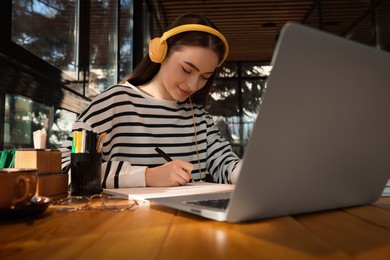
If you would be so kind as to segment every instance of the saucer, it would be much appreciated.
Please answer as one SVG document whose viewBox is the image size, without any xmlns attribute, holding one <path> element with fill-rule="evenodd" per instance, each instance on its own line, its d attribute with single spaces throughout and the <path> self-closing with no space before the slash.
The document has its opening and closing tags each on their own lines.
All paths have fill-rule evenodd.
<svg viewBox="0 0 390 260">
<path fill-rule="evenodd" d="M 12 220 L 12 219 L 28 217 L 36 216 L 45 212 L 51 202 L 50 198 L 38 196 L 34 196 L 30 201 L 30 202 L 24 205 L 19 205 L 7 208 L 0 208 L 0 220 Z"/>
</svg>

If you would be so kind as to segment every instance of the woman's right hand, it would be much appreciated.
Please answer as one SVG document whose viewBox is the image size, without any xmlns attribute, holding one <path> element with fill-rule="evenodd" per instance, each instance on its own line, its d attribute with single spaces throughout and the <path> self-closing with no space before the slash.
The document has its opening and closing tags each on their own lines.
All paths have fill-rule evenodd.
<svg viewBox="0 0 390 260">
<path fill-rule="evenodd" d="M 145 178 L 146 186 L 177 186 L 184 185 L 191 180 L 191 173 L 193 169 L 193 165 L 187 162 L 179 160 L 174 160 L 169 162 L 168 162 L 163 165 L 157 167 L 151 168 L 147 168 L 145 174 Z"/>
</svg>

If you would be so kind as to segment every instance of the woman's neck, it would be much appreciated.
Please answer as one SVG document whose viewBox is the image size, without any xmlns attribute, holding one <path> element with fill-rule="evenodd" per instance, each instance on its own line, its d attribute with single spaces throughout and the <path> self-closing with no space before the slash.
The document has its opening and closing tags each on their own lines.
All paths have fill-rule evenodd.
<svg viewBox="0 0 390 260">
<path fill-rule="evenodd" d="M 166 91 L 164 87 L 162 82 L 159 81 L 157 77 L 155 77 L 149 82 L 145 84 L 138 86 L 138 87 L 141 91 L 147 95 L 148 95 L 157 99 L 166 100 L 172 100 L 172 98 Z"/>
</svg>

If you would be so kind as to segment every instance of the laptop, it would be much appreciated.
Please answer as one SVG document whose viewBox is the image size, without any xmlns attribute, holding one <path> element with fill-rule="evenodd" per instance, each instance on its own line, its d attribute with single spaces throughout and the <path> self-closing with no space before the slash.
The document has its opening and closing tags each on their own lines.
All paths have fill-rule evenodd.
<svg viewBox="0 0 390 260">
<path fill-rule="evenodd" d="M 360 205 L 374 202 L 379 199 L 390 176 L 390 54 L 307 26 L 295 23 L 288 23 L 281 30 L 272 61 L 273 68 L 269 77 L 266 90 L 244 155 L 242 168 L 234 191 L 227 193 L 207 194 L 149 199 L 157 203 L 219 221 L 240 222 L 313 212 Z M 221 201 L 226 203 L 226 208 L 215 208 L 209 204 L 217 204 Z"/>
</svg>

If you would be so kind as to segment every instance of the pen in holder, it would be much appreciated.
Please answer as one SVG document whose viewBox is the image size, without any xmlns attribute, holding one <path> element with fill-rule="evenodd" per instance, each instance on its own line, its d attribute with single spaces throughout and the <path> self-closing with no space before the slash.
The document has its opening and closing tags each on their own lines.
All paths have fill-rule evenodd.
<svg viewBox="0 0 390 260">
<path fill-rule="evenodd" d="M 101 182 L 101 168 L 102 158 L 101 149 L 103 140 L 101 139 L 102 133 L 99 137 L 94 133 L 88 131 L 86 132 L 74 132 L 73 143 L 71 158 L 71 183 L 70 187 L 72 196 L 87 196 L 101 193 L 102 189 Z"/>
</svg>

